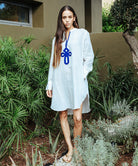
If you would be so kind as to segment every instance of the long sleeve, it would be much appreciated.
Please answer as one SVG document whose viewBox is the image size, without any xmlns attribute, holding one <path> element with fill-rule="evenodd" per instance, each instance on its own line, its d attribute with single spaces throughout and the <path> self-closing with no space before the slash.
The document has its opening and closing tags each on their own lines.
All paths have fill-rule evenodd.
<svg viewBox="0 0 138 166">
<path fill-rule="evenodd" d="M 54 54 L 53 56 L 54 52 L 55 38 L 55 36 L 52 42 L 52 45 L 51 56 L 49 68 L 48 77 L 48 82 L 46 88 L 46 90 L 52 90 L 53 82 L 53 65 L 52 67 L 53 62 L 53 58 Z"/>
<path fill-rule="evenodd" d="M 89 32 L 87 31 L 86 30 L 86 34 L 84 38 L 84 42 L 83 53 L 84 69 L 84 78 L 85 80 L 87 76 L 90 71 L 92 71 L 93 68 L 94 54 L 90 38 Z"/>
</svg>

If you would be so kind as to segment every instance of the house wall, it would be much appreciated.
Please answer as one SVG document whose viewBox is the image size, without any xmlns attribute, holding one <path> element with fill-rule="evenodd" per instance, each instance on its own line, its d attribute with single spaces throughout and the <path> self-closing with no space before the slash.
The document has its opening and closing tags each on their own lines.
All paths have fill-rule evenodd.
<svg viewBox="0 0 138 166">
<path fill-rule="evenodd" d="M 56 28 L 57 21 L 57 17 L 59 10 L 62 6 L 67 4 L 72 6 L 75 10 L 78 16 L 79 22 L 80 27 L 84 28 L 86 23 L 85 24 L 87 17 L 86 17 L 91 11 L 91 15 L 88 20 L 92 19 L 91 20 L 91 25 L 89 24 L 87 25 L 91 27 L 91 31 L 95 32 L 99 32 L 97 33 L 91 33 L 91 38 L 95 54 L 96 54 L 97 50 L 100 50 L 99 55 L 104 56 L 99 61 L 101 67 L 107 61 L 112 64 L 113 68 L 117 66 L 125 66 L 128 62 L 132 62 L 132 58 L 131 53 L 128 46 L 123 38 L 121 33 L 117 32 L 105 33 L 98 33 L 100 32 L 101 22 L 100 12 L 98 12 L 98 9 L 101 10 L 101 0 L 75 0 L 76 1 L 70 0 L 58 0 L 58 4 L 56 0 L 36 0 L 38 3 L 38 1 L 43 3 L 34 9 L 33 12 L 33 27 L 23 27 L 8 25 L 0 25 L 0 35 L 3 36 L 11 36 L 14 40 L 18 40 L 23 37 L 26 36 L 30 35 L 34 36 L 35 40 L 32 41 L 31 45 L 33 48 L 37 48 L 42 45 L 51 45 L 51 41 L 54 35 Z M 86 13 L 85 6 L 86 2 L 88 2 L 92 5 Z M 138 39 L 138 33 L 137 31 L 136 36 Z M 102 69 L 101 73 L 105 71 L 103 70 Z M 30 2 L 28 1 L 26 0 L 26 2 Z M 98 29 L 99 26 L 99 31 Z"/>
<path fill-rule="evenodd" d="M 10 25 L 6 25 L 0 24 L 0 35 L 3 36 L 10 36 L 14 38 L 15 40 L 18 39 L 22 38 L 22 37 L 31 35 L 35 37 L 35 42 L 33 42 L 33 47 L 38 47 L 39 45 L 48 43 L 50 39 L 54 36 L 56 30 L 58 13 L 61 7 L 62 7 L 65 5 L 69 5 L 73 7 L 77 14 L 79 22 L 80 27 L 85 28 L 85 17 L 84 4 L 84 0 L 58 0 L 58 2 L 55 0 L 35 0 L 38 2 L 42 2 L 42 4 L 37 7 L 34 7 L 33 10 L 33 26 L 31 27 L 16 26 Z M 27 3 L 30 1 L 26 2 Z"/>
<path fill-rule="evenodd" d="M 100 72 L 101 76 L 105 74 L 106 72 L 106 68 L 102 68 L 105 62 L 109 62 L 112 66 L 114 70 L 115 69 L 118 67 L 124 67 L 129 63 L 127 62 L 133 63 L 132 57 L 129 46 L 128 46 L 123 37 L 121 32 L 110 32 L 106 33 L 97 33 L 91 34 L 91 39 L 95 55 L 96 54 L 98 53 L 98 56 L 102 57 L 100 58 L 99 59 L 99 65 L 101 68 Z M 137 33 L 136 31 L 135 36 L 138 40 L 138 32 Z"/>
<path fill-rule="evenodd" d="M 102 0 L 85 0 L 85 28 L 90 32 L 95 32 L 97 33 L 102 32 Z"/>
<path fill-rule="evenodd" d="M 98 32 L 102 32 L 102 0 L 98 0 L 94 1 L 96 0 L 91 0 L 91 32 L 95 32 L 93 33 L 97 32 L 100 33 Z"/>
<path fill-rule="evenodd" d="M 33 26 L 31 27 L 27 27 L 11 25 L 6 25 L 0 24 L 0 35 L 3 36 L 10 36 L 17 40 L 25 36 L 29 36 L 30 35 L 34 36 L 35 40 L 32 46 L 36 48 L 41 44 L 45 44 L 51 42 L 51 39 L 54 35 L 56 30 L 58 13 L 61 8 L 65 5 L 69 5 L 72 6 L 77 14 L 80 28 L 85 28 L 86 21 L 85 20 L 90 14 L 90 19 L 86 22 L 93 28 L 88 29 L 90 33 L 91 32 L 101 32 L 102 27 L 101 18 L 101 13 L 98 11 L 101 11 L 101 5 L 97 5 L 100 4 L 102 0 L 96 0 L 98 1 L 90 0 L 88 1 L 92 1 L 91 4 L 93 4 L 89 11 L 85 12 L 85 4 L 87 4 L 88 0 L 58 0 L 27 0 L 9 0 L 12 2 L 23 2 L 30 5 L 34 3 L 35 7 L 33 7 Z M 37 6 L 36 7 L 37 2 L 43 3 Z M 85 16 L 86 12 L 88 14 Z"/>
</svg>

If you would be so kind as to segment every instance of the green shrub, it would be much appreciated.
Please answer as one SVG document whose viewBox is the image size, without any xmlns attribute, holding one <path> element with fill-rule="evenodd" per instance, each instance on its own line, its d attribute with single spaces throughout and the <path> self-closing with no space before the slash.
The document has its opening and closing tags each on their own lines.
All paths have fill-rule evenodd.
<svg viewBox="0 0 138 166">
<path fill-rule="evenodd" d="M 123 69 L 124 68 L 119 68 L 113 71 L 113 70 L 110 64 L 108 63 L 106 63 L 108 72 L 108 74 L 103 86 L 104 92 L 106 95 L 107 96 L 115 96 L 116 92 L 120 98 L 121 99 L 126 99 L 126 100 L 128 103 L 132 101 L 132 100 L 137 98 L 138 84 L 138 79 L 136 76 L 135 78 L 134 66 L 133 66 L 129 64 Z M 135 102 L 135 104 L 138 104 L 138 102 Z M 134 105 L 137 106 L 138 106 L 138 105 Z"/>
<path fill-rule="evenodd" d="M 104 64 L 107 68 L 108 73 L 104 80 L 101 80 L 98 74 L 98 70 L 99 70 L 98 66 L 97 57 L 96 60 L 94 64 L 94 70 L 90 73 L 88 78 L 89 84 L 90 104 L 90 106 L 92 110 L 92 115 L 93 117 L 98 119 L 100 116 L 105 117 L 112 118 L 111 109 L 114 103 L 116 103 L 120 101 L 126 100 L 129 105 L 132 111 L 134 107 L 138 107 L 138 100 L 137 96 L 138 86 L 138 79 L 135 75 L 134 68 L 135 67 L 129 64 L 124 68 L 118 68 L 115 70 L 113 70 L 111 65 L 108 63 Z"/>
<path fill-rule="evenodd" d="M 113 24 L 112 20 L 112 16 L 110 14 L 110 9 L 106 8 L 103 8 L 102 11 L 102 28 L 103 32 L 123 32 L 122 28 L 120 27 L 122 26 L 115 27 Z"/>
<path fill-rule="evenodd" d="M 133 155 L 133 157 L 132 166 L 137 166 L 138 164 L 138 146 L 137 148 L 136 146 L 135 151 Z"/>
<path fill-rule="evenodd" d="M 111 13 L 113 19 L 113 23 L 115 27 L 121 26 L 123 30 L 123 32 L 129 31 L 128 32 L 131 34 L 133 34 L 133 32 L 138 26 L 138 22 L 137 7 L 138 3 L 137 0 L 116 0 L 111 7 L 110 13 Z"/>
<path fill-rule="evenodd" d="M 17 147 L 18 146 L 26 129 L 27 124 L 30 120 L 34 122 L 36 126 L 34 130 L 40 130 L 40 128 L 44 123 L 44 118 L 49 109 L 50 105 L 50 100 L 46 98 L 45 92 L 45 88 L 47 80 L 49 61 L 50 57 L 46 47 L 36 50 L 30 49 L 26 42 L 23 44 L 14 42 L 11 37 L 7 37 L 3 38 L 0 38 L 0 132 L 0 157 L 1 159 L 12 145 L 13 143 L 17 143 Z"/>
<path fill-rule="evenodd" d="M 117 119 L 115 123 L 112 123 L 112 121 L 107 119 L 103 119 L 103 120 L 100 119 L 96 121 L 97 120 L 94 120 L 91 122 L 86 121 L 85 125 L 84 123 L 83 135 L 87 134 L 93 138 L 96 139 L 102 134 L 104 137 L 106 141 L 118 143 L 126 144 L 127 140 L 131 139 L 132 137 L 137 136 L 138 130 L 138 117 L 137 113 L 132 113 L 131 111 L 131 114 L 132 115 Z"/>
<path fill-rule="evenodd" d="M 119 156 L 117 147 L 116 146 L 112 146 L 111 143 L 105 141 L 102 136 L 98 137 L 100 138 L 96 140 L 96 142 L 93 141 L 95 140 L 90 137 L 86 136 L 81 139 L 78 139 L 77 144 L 77 150 L 79 153 L 81 155 L 83 164 L 87 166 L 105 166 L 114 166 Z"/>
</svg>

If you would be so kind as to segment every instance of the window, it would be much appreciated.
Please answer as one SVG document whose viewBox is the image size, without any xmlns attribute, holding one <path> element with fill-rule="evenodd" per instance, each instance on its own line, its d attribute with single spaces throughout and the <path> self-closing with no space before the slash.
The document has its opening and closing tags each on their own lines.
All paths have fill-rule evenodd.
<svg viewBox="0 0 138 166">
<path fill-rule="evenodd" d="M 0 24 L 18 25 L 21 26 L 32 26 L 32 11 L 31 7 L 28 6 L 15 3 L 8 2 L 2 1 L 0 1 Z"/>
</svg>

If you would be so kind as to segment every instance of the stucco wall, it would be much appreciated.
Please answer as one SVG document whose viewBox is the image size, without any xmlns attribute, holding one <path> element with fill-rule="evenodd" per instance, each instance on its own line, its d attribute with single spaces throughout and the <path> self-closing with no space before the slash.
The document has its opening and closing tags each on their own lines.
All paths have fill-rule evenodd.
<svg viewBox="0 0 138 166">
<path fill-rule="evenodd" d="M 4 25 L 0 24 L 0 35 L 3 36 L 10 36 L 14 38 L 14 39 L 18 39 L 25 36 L 32 35 L 34 36 L 36 40 L 32 42 L 32 46 L 36 48 L 40 45 L 48 43 L 48 42 L 54 35 L 56 30 L 58 13 L 61 7 L 65 5 L 69 5 L 73 7 L 76 12 L 79 21 L 79 25 L 81 28 L 85 28 L 86 21 L 88 25 L 91 24 L 89 30 L 91 32 L 101 32 L 102 30 L 102 19 L 101 10 L 102 10 L 101 6 L 102 0 L 89 0 L 91 2 L 90 11 L 85 11 L 85 7 L 88 2 L 88 0 L 39 0 L 27 0 L 20 0 L 20 2 L 28 3 L 31 2 L 42 2 L 42 4 L 37 7 L 36 6 L 33 10 L 33 26 L 31 27 L 27 27 L 11 25 Z M 90 17 L 89 21 L 85 18 L 89 16 L 91 16 Z M 87 15 L 86 17 L 84 16 Z"/>
<path fill-rule="evenodd" d="M 95 53 L 95 55 L 98 50 L 98 56 L 99 56 L 103 57 L 99 59 L 99 63 L 101 68 L 105 62 L 109 62 L 112 65 L 113 69 L 114 69 L 120 66 L 121 67 L 127 66 L 128 62 L 133 62 L 132 60 L 132 56 L 129 47 L 125 41 L 125 40 L 123 37 L 121 32 L 110 32 L 108 33 L 97 33 L 91 34 L 91 39 L 93 47 Z M 106 69 L 104 68 L 100 71 L 101 75 L 104 74 Z M 138 40 L 138 31 L 135 35 Z"/>
<path fill-rule="evenodd" d="M 43 4 L 43 5 L 34 12 L 36 12 L 34 16 L 36 18 L 34 25 L 34 27 L 23 27 L 7 25 L 0 25 L 0 35 L 3 36 L 9 36 L 13 37 L 14 40 L 18 40 L 22 37 L 30 35 L 34 35 L 35 39 L 31 44 L 32 47 L 37 48 L 42 44 L 46 45 L 51 44 L 51 40 L 54 35 L 56 28 L 57 21 L 57 17 L 59 10 L 62 6 L 67 4 L 72 6 L 75 10 L 78 16 L 79 22 L 80 27 L 85 27 L 85 17 L 84 4 L 84 0 L 58 0 L 58 2 L 55 0 L 36 0 L 44 3 Z M 97 50 L 100 50 L 100 55 L 105 57 L 100 59 L 100 64 L 101 66 L 107 61 L 112 64 L 113 67 L 118 66 L 122 66 L 126 65 L 129 61 L 132 62 L 132 58 L 131 53 L 127 44 L 122 36 L 122 33 L 118 33 L 113 32 L 109 33 L 93 33 L 91 34 L 91 38 L 95 54 Z M 91 0 L 91 3 L 93 6 L 91 6 L 92 10 L 96 15 L 97 10 L 92 8 L 94 7 L 94 4 L 94 0 Z M 95 4 L 95 7 L 101 6 L 101 0 L 97 0 Z M 39 19 L 39 13 L 41 15 L 41 19 L 37 24 L 37 19 Z M 99 24 L 95 24 L 95 29 L 96 27 Z M 136 34 L 137 38 L 138 38 L 138 33 Z M 43 15 L 42 16 L 42 11 L 44 11 Z"/>
<path fill-rule="evenodd" d="M 23 27 L 8 25 L 4 25 L 0 24 L 0 35 L 3 36 L 10 36 L 14 38 L 14 39 L 18 39 L 25 36 L 32 35 L 36 38 L 36 40 L 32 42 L 32 46 L 36 48 L 40 45 L 42 44 L 46 44 L 54 35 L 56 30 L 57 21 L 58 13 L 61 7 L 65 5 L 69 5 L 73 7 L 77 14 L 79 22 L 80 27 L 85 27 L 85 17 L 84 4 L 84 0 L 57 0 L 35 0 L 44 3 L 34 11 L 33 16 L 35 19 L 33 23 L 33 27 Z M 43 15 L 42 13 L 43 11 Z"/>
</svg>

